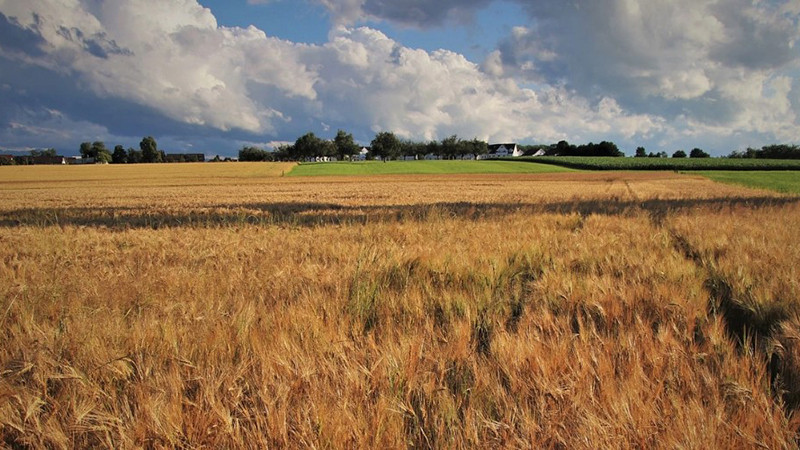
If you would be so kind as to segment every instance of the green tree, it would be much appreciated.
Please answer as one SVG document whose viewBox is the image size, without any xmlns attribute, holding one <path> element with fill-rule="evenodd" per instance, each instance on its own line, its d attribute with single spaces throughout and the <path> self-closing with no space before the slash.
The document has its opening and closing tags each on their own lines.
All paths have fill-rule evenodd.
<svg viewBox="0 0 800 450">
<path fill-rule="evenodd" d="M 379 132 L 371 142 L 371 151 L 374 156 L 380 157 L 386 159 L 395 159 L 400 153 L 400 148 L 401 150 L 400 142 L 392 132 Z"/>
<path fill-rule="evenodd" d="M 41 150 L 31 150 L 30 152 L 31 156 L 35 157 L 39 156 L 50 157 L 57 157 L 57 151 L 53 148 L 47 148 L 49 149 Z"/>
<path fill-rule="evenodd" d="M 433 140 L 428 142 L 425 146 L 425 151 L 426 155 L 431 154 L 429 155 L 441 156 L 442 152 L 441 148 L 441 144 L 437 141 Z"/>
<path fill-rule="evenodd" d="M 157 148 L 157 144 L 154 138 L 149 136 L 142 139 L 140 143 L 140 147 L 142 154 L 142 162 L 147 163 L 151 163 L 162 162 L 162 155 Z"/>
<path fill-rule="evenodd" d="M 400 140 L 400 155 L 407 157 L 413 157 L 419 159 L 423 159 L 426 151 L 426 146 L 424 143 L 410 140 Z"/>
<path fill-rule="evenodd" d="M 603 141 L 596 145 L 594 149 L 593 156 L 605 156 L 620 157 L 624 157 L 624 153 L 621 151 L 619 149 L 615 143 L 608 141 Z"/>
<path fill-rule="evenodd" d="M 673 153 L 672 158 L 686 158 L 687 156 L 685 151 L 681 150 L 678 150 Z"/>
<path fill-rule="evenodd" d="M 475 138 L 469 142 L 470 146 L 470 152 L 473 153 L 476 157 L 479 155 L 483 155 L 488 153 L 488 143 L 484 141 Z"/>
<path fill-rule="evenodd" d="M 282 144 L 274 148 L 274 160 L 279 161 L 283 161 L 290 160 L 294 152 L 293 145 Z"/>
<path fill-rule="evenodd" d="M 269 152 L 260 148 L 251 146 L 245 146 L 238 152 L 239 161 L 267 161 L 271 160 L 271 156 Z"/>
<path fill-rule="evenodd" d="M 84 142 L 80 144 L 80 153 L 82 158 L 90 158 L 92 153 L 92 144 L 89 142 Z"/>
<path fill-rule="evenodd" d="M 441 152 L 445 159 L 453 159 L 459 152 L 459 139 L 456 135 L 452 135 L 448 137 L 441 140 Z"/>
<path fill-rule="evenodd" d="M 142 163 L 143 161 L 143 155 L 141 150 L 137 150 L 133 148 L 128 148 L 127 153 L 127 162 L 130 163 Z"/>
<path fill-rule="evenodd" d="M 124 164 L 128 162 L 128 154 L 122 145 L 116 145 L 112 154 L 112 163 L 117 164 Z"/>
<path fill-rule="evenodd" d="M 93 142 L 91 147 L 91 151 L 94 157 L 95 156 L 102 152 L 108 152 L 108 151 L 103 141 L 96 141 L 94 142 Z"/>
<path fill-rule="evenodd" d="M 692 149 L 689 156 L 692 158 L 709 158 L 710 156 L 708 153 L 699 148 L 696 148 Z"/>
<path fill-rule="evenodd" d="M 112 161 L 112 156 L 102 141 L 96 141 L 92 143 L 91 152 L 97 163 L 108 163 Z"/>
<path fill-rule="evenodd" d="M 557 156 L 569 156 L 573 155 L 576 151 L 576 147 L 570 144 L 565 140 L 561 140 L 556 144 L 554 149 L 551 153 Z"/>
<path fill-rule="evenodd" d="M 353 135 L 342 130 L 338 130 L 337 134 L 334 139 L 333 142 L 335 146 L 335 150 L 336 156 L 340 159 L 354 155 L 359 152 L 359 146 L 354 141 Z"/>
<path fill-rule="evenodd" d="M 772 145 L 763 146 L 760 150 L 754 152 L 754 156 L 757 158 L 780 159 L 800 159 L 800 146 L 796 145 L 782 144 L 774 144 Z"/>
<path fill-rule="evenodd" d="M 635 153 L 635 157 L 646 157 L 648 156 L 645 148 L 640 146 L 641 147 L 637 147 Z"/>
<path fill-rule="evenodd" d="M 112 159 L 112 155 L 105 146 L 104 142 L 100 141 L 96 141 L 92 143 L 86 142 L 80 144 L 80 151 L 82 158 L 92 158 L 98 163 L 109 163 Z"/>
<path fill-rule="evenodd" d="M 321 138 L 318 156 L 333 157 L 337 156 L 337 148 L 334 142 L 330 140 L 322 140 Z"/>
<path fill-rule="evenodd" d="M 309 132 L 297 139 L 293 147 L 294 159 L 301 159 L 318 156 L 322 156 L 323 146 L 323 140 L 316 136 L 313 132 Z"/>
</svg>

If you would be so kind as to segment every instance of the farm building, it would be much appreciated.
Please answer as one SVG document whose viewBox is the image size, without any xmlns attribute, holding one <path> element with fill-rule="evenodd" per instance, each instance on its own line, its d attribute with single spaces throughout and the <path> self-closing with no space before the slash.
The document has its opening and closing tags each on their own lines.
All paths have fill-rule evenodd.
<svg viewBox="0 0 800 450">
<path fill-rule="evenodd" d="M 335 162 L 339 160 L 336 157 L 332 156 L 311 156 L 313 157 L 309 157 L 305 158 L 305 162 Z"/>
<path fill-rule="evenodd" d="M 500 144 L 490 144 L 488 147 L 489 151 L 487 155 L 482 155 L 481 159 L 500 157 L 518 157 L 523 155 L 523 152 L 521 151 L 516 143 L 502 143 Z"/>
<path fill-rule="evenodd" d="M 95 158 L 84 158 L 80 156 L 72 156 L 65 158 L 66 165 L 67 164 L 72 165 L 91 164 L 95 164 Z"/>
</svg>

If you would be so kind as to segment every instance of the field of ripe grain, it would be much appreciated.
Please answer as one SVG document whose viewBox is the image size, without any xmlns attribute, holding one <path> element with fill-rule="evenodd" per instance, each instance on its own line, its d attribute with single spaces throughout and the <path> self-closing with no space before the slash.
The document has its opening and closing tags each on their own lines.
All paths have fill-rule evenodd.
<svg viewBox="0 0 800 450">
<path fill-rule="evenodd" d="M 74 448 L 426 447 L 698 448 L 793 447 L 797 446 L 800 363 L 798 320 L 800 198 L 716 183 L 704 178 L 671 173 L 594 173 L 283 178 L 287 166 L 249 164 L 119 167 L 113 176 L 99 167 L 72 168 L 0 167 L 0 438 L 5 447 Z M 194 172 L 223 167 L 225 172 Z"/>
</svg>

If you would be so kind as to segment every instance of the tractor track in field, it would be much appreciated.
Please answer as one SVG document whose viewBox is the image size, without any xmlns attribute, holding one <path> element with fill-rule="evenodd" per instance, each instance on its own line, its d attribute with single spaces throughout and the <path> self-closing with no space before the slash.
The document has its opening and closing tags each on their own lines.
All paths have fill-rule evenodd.
<svg viewBox="0 0 800 450">
<path fill-rule="evenodd" d="M 707 310 L 710 317 L 720 317 L 728 336 L 742 354 L 749 354 L 761 359 L 765 365 L 769 376 L 773 397 L 781 400 L 788 418 L 800 408 L 800 388 L 796 382 L 800 380 L 800 365 L 794 360 L 792 349 L 798 345 L 794 337 L 785 335 L 783 325 L 797 315 L 786 309 L 775 308 L 764 311 L 757 311 L 747 307 L 748 293 L 738 293 L 733 283 L 722 271 L 717 268 L 718 264 L 712 255 L 706 254 L 693 245 L 689 239 L 667 224 L 670 211 L 651 211 L 650 216 L 654 227 L 664 229 L 668 234 L 673 248 L 677 252 L 704 274 L 704 287 L 708 293 Z M 695 340 L 703 340 L 702 336 L 695 336 Z"/>
</svg>

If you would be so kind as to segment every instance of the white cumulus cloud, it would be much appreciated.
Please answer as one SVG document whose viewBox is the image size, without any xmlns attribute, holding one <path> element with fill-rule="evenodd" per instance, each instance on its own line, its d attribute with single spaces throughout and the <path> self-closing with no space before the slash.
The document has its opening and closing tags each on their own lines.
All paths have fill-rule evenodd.
<svg viewBox="0 0 800 450">
<path fill-rule="evenodd" d="M 544 0 L 535 2 L 522 2 L 533 23 L 530 28 L 515 29 L 484 64 L 489 71 L 500 71 L 539 82 L 562 84 L 586 97 L 609 96 L 618 100 L 627 110 L 659 115 L 669 120 L 687 116 L 691 123 L 712 126 L 721 134 L 748 131 L 771 134 L 782 139 L 795 139 L 800 129 L 798 107 L 787 101 L 793 89 L 787 78 L 796 78 L 800 71 L 800 48 L 796 45 L 800 36 L 800 15 L 795 1 L 703 0 L 600 0 L 565 2 L 558 0 Z"/>
<path fill-rule="evenodd" d="M 456 133 L 466 138 L 546 140 L 565 137 L 569 131 L 586 134 L 611 132 L 626 136 L 648 133 L 662 126 L 655 118 L 628 114 L 610 99 L 592 105 L 573 92 L 550 86 L 534 91 L 497 72 L 491 75 L 461 55 L 444 49 L 432 52 L 406 47 L 371 27 L 332 29 L 329 41 L 322 45 L 304 45 L 277 39 L 258 29 L 219 27 L 212 13 L 192 0 L 62 1 L 37 0 L 29 2 L 0 1 L 0 12 L 16 27 L 41 38 L 37 52 L 1 47 L 4 57 L 64 74 L 100 98 L 116 98 L 145 106 L 177 122 L 226 131 L 236 129 L 255 134 L 280 135 L 286 130 L 300 131 L 303 126 L 329 124 L 361 130 L 362 137 L 380 130 L 393 130 L 403 137 L 433 139 Z M 394 12 L 397 7 L 386 0 L 360 5 Z M 436 16 L 434 9 L 420 2 L 417 9 Z"/>
<path fill-rule="evenodd" d="M 148 106 L 174 120 L 226 130 L 234 128 L 255 132 L 267 132 L 275 129 L 275 121 L 280 119 L 280 113 L 248 96 L 248 83 L 261 83 L 275 88 L 281 95 L 314 98 L 313 80 L 305 76 L 307 70 L 296 62 L 294 44 L 267 37 L 263 32 L 254 28 L 220 28 L 210 11 L 191 1 L 110 1 L 106 2 L 37 0 L 30 2 L 0 2 L 0 10 L 7 17 L 12 17 L 23 28 L 34 31 L 41 36 L 43 54 L 23 57 L 24 62 L 73 75 L 97 95 L 122 98 Z M 98 53 L 89 50 L 101 40 L 118 51 Z"/>
<path fill-rule="evenodd" d="M 193 0 L 0 0 L 0 81 L 15 95 L 8 100 L 29 102 L 42 110 L 59 110 L 69 124 L 93 123 L 105 130 L 121 128 L 103 122 L 102 113 L 88 114 L 93 106 L 109 109 L 119 104 L 132 111 L 124 119 L 145 126 L 144 114 L 162 118 L 183 127 L 181 132 L 236 134 L 234 142 L 289 140 L 309 130 L 345 128 L 366 141 L 377 131 L 389 130 L 411 139 L 438 139 L 453 134 L 468 138 L 543 142 L 618 139 L 631 143 L 690 135 L 728 136 L 745 132 L 789 141 L 800 135 L 799 106 L 798 8 L 791 1 L 753 2 L 742 0 L 673 0 L 518 1 L 528 14 L 525 25 L 511 28 L 506 39 L 482 62 L 469 61 L 463 55 L 445 50 L 429 51 L 407 47 L 375 28 L 383 20 L 421 28 L 456 23 L 490 4 L 493 0 L 315 0 L 330 10 L 334 22 L 326 44 L 299 44 L 270 36 L 268 30 L 219 26 L 212 12 Z M 37 129 L 28 120 L 36 115 L 0 105 L 0 117 L 9 133 L 32 133 Z M 36 76 L 68 82 L 36 98 Z M 79 97 L 85 103 L 69 109 Z M 358 20 L 371 26 L 353 26 Z"/>
</svg>

